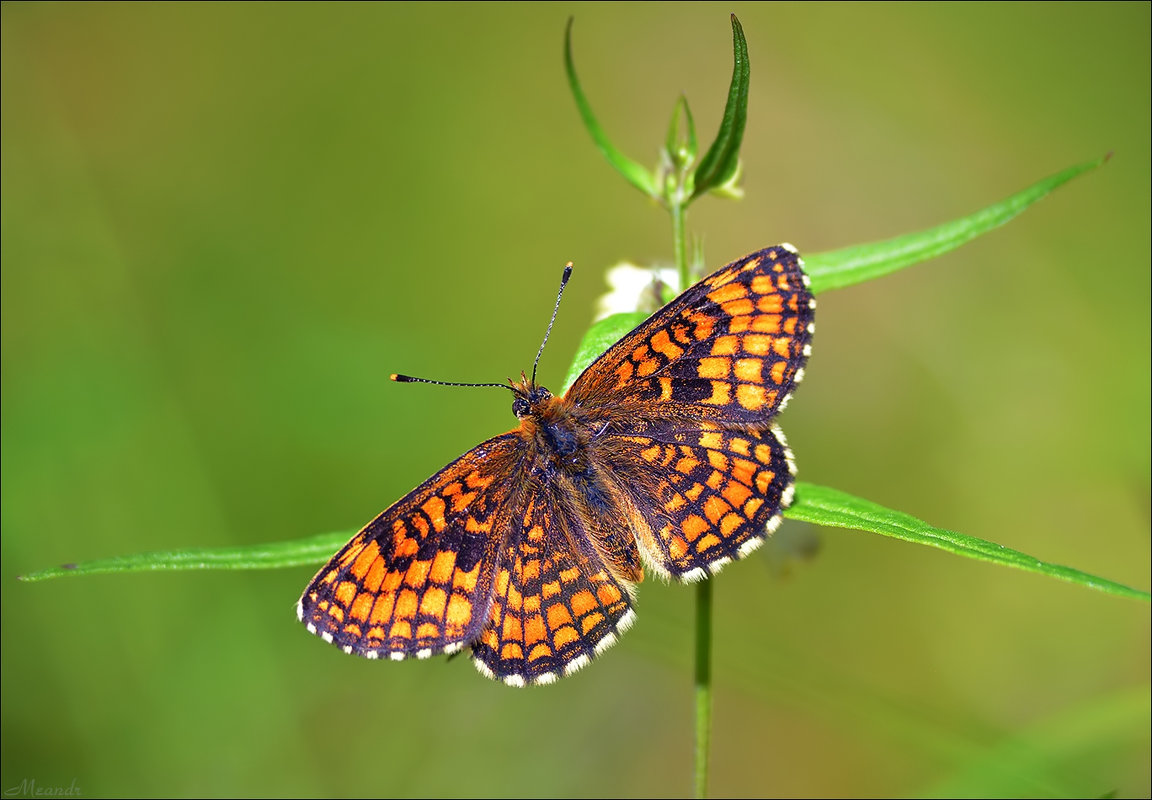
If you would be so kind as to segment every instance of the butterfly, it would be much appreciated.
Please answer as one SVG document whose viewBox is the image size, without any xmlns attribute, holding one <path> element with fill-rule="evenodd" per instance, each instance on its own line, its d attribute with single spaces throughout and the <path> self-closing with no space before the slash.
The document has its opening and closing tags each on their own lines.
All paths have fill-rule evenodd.
<svg viewBox="0 0 1152 800">
<path fill-rule="evenodd" d="M 373 659 L 425 658 L 470 647 L 473 662 L 482 674 L 514 686 L 550 683 L 588 664 L 632 624 L 635 588 L 647 571 L 679 581 L 699 581 L 757 548 L 777 528 L 794 495 L 795 462 L 782 433 L 772 422 L 801 380 L 811 349 L 815 303 L 797 250 L 786 243 L 753 253 L 712 273 L 669 303 L 594 360 L 560 398 L 530 378 L 495 385 L 511 390 L 518 427 L 490 439 L 456 459 L 372 520 L 316 574 L 298 603 L 298 616 L 310 632 L 350 653 Z"/>
</svg>

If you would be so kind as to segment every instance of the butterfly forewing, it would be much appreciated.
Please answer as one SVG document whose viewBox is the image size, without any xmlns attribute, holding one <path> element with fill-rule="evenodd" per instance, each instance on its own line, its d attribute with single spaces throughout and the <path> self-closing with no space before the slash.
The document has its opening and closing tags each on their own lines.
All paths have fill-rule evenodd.
<svg viewBox="0 0 1152 800">
<path fill-rule="evenodd" d="M 809 353 L 815 304 L 799 257 L 791 246 L 781 245 L 756 252 L 717 271 L 683 293 L 599 357 L 575 381 L 566 398 L 594 414 L 630 420 L 635 424 L 692 429 L 702 424 L 766 427 L 770 418 L 780 411 L 802 376 L 803 366 Z"/>
<path fill-rule="evenodd" d="M 520 439 L 513 432 L 491 439 L 457 459 L 370 522 L 317 574 L 299 602 L 298 615 L 311 631 L 348 652 L 371 658 L 422 656 L 454 651 L 474 639 L 488 619 L 498 549 L 508 513 L 506 493 L 498 489 L 507 485 L 518 466 Z"/>
</svg>

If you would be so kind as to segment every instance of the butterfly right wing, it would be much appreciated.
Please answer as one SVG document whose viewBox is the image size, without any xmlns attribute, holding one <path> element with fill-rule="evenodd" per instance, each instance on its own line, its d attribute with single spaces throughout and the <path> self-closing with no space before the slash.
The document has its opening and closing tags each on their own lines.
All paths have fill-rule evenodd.
<svg viewBox="0 0 1152 800">
<path fill-rule="evenodd" d="M 317 573 L 298 603 L 298 616 L 311 632 L 349 653 L 371 658 L 424 657 L 457 650 L 476 638 L 489 616 L 500 547 L 507 525 L 509 494 L 523 455 L 523 442 L 515 431 L 494 437 L 455 460 L 371 521 Z"/>
<path fill-rule="evenodd" d="M 763 430 L 782 408 L 801 379 L 810 350 L 815 305 L 799 254 L 789 245 L 775 245 L 729 264 L 695 284 L 599 356 L 575 381 L 565 398 L 584 409 L 591 421 L 601 418 L 616 430 L 633 430 L 654 424 L 665 429 L 694 430 L 706 425 Z"/>
</svg>

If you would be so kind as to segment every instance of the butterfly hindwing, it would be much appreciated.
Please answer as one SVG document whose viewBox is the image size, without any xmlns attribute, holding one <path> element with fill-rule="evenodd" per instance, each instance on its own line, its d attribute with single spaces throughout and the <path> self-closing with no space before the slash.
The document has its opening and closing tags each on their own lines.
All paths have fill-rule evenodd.
<svg viewBox="0 0 1152 800">
<path fill-rule="evenodd" d="M 627 583 L 614 577 L 586 537 L 579 536 L 580 519 L 557 517 L 571 513 L 565 500 L 551 497 L 545 488 L 530 494 L 521 513 L 515 518 L 501 556 L 487 625 L 473 644 L 473 659 L 482 673 L 511 685 L 551 682 L 578 669 L 615 640 L 634 618 Z"/>
<path fill-rule="evenodd" d="M 714 429 L 660 436 L 620 435 L 612 445 L 613 452 L 647 467 L 649 491 L 641 501 L 651 534 L 642 535 L 639 542 L 653 567 L 679 580 L 692 581 L 708 577 L 729 562 L 743 557 L 759 546 L 780 525 L 783 510 L 792 502 L 795 465 L 781 431 L 774 425 L 761 432 Z"/>
<path fill-rule="evenodd" d="M 512 432 L 489 440 L 457 459 L 372 520 L 316 575 L 299 602 L 298 615 L 313 633 L 351 653 L 370 658 L 402 658 L 456 651 L 474 638 L 487 620 L 494 579 L 499 538 L 506 514 L 506 494 L 495 489 L 507 484 L 517 467 L 521 439 Z"/>
</svg>

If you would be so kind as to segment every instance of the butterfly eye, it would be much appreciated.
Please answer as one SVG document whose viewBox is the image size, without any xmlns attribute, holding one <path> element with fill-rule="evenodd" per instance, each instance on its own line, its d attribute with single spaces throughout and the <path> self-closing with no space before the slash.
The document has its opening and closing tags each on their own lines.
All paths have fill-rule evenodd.
<svg viewBox="0 0 1152 800">
<path fill-rule="evenodd" d="M 512 407 L 513 414 L 518 418 L 521 418 L 529 414 L 530 410 L 530 404 L 524 397 L 516 397 L 513 402 Z"/>
</svg>

